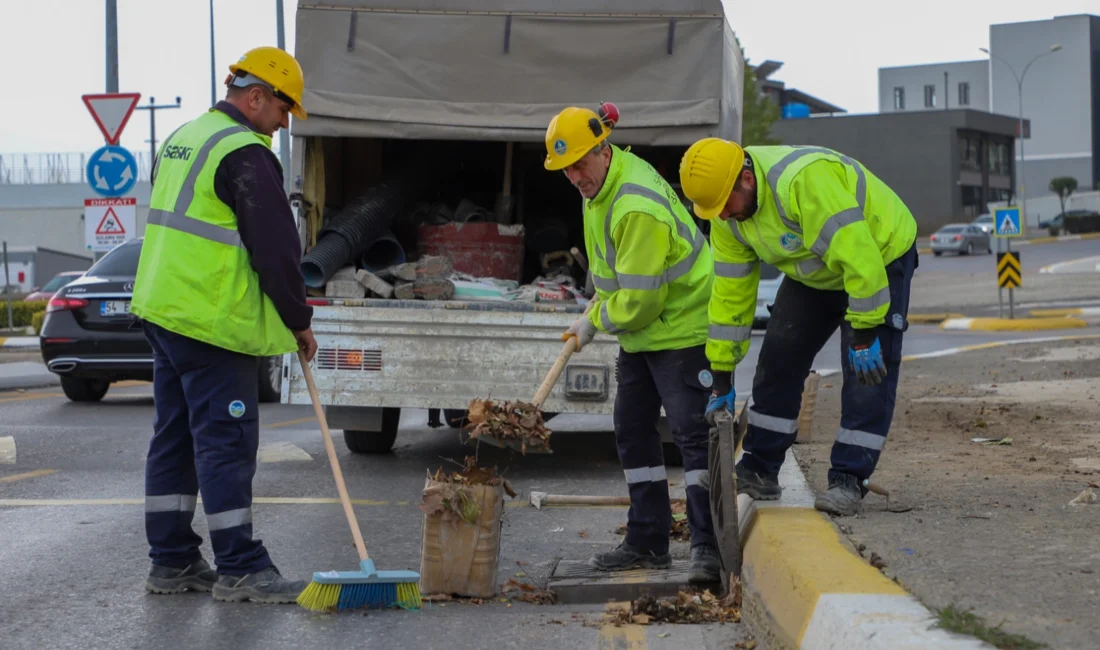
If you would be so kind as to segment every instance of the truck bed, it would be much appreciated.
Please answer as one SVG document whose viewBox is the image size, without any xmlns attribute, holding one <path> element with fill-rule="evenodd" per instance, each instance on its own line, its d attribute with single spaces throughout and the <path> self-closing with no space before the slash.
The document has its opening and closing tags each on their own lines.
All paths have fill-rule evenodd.
<svg viewBox="0 0 1100 650">
<path fill-rule="evenodd" d="M 584 306 L 537 303 L 329 299 L 330 305 L 316 306 L 312 326 L 320 348 L 311 366 L 322 404 L 334 406 L 467 409 L 472 398 L 487 398 L 530 401 L 563 347 L 560 335 L 583 312 Z M 619 347 L 616 338 L 599 333 L 593 342 L 574 355 L 543 406 L 544 412 L 612 415 L 616 383 L 614 369 Z M 310 397 L 296 355 L 286 355 L 281 402 L 292 404 L 310 404 Z"/>
</svg>

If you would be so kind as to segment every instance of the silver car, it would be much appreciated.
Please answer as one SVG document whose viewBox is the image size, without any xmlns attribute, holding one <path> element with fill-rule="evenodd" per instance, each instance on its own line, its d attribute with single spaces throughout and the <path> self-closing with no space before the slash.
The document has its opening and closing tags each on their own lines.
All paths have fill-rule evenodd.
<svg viewBox="0 0 1100 650">
<path fill-rule="evenodd" d="M 969 223 L 957 223 L 944 226 L 930 237 L 930 246 L 935 256 L 940 256 L 945 252 L 951 252 L 959 254 L 971 255 L 978 251 L 992 254 L 991 239 L 991 234 L 984 231 L 980 226 Z"/>
<path fill-rule="evenodd" d="M 760 278 L 758 286 L 757 301 L 753 325 L 753 329 L 765 329 L 770 318 L 770 312 L 768 307 L 774 303 L 778 289 L 785 275 L 775 267 L 761 261 L 760 266 Z"/>
<path fill-rule="evenodd" d="M 980 227 L 985 233 L 992 233 L 993 227 L 994 226 L 993 217 L 991 214 L 981 214 L 971 223 Z"/>
</svg>

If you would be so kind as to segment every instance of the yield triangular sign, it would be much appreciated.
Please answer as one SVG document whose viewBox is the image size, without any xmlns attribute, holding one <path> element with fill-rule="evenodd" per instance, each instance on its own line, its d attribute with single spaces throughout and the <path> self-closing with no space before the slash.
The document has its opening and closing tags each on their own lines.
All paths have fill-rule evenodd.
<svg viewBox="0 0 1100 650">
<path fill-rule="evenodd" d="M 116 145 L 140 97 L 140 93 L 112 93 L 110 94 L 91 94 L 83 95 L 82 99 L 95 120 L 97 125 L 103 134 L 107 144 Z"/>
<path fill-rule="evenodd" d="M 124 227 L 111 206 L 108 209 L 104 215 L 95 232 L 96 235 L 116 235 L 125 234 Z"/>
</svg>

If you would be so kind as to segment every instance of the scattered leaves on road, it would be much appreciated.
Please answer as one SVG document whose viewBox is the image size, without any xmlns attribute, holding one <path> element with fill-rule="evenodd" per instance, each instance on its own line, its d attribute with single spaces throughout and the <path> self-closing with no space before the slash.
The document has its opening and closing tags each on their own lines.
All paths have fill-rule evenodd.
<svg viewBox="0 0 1100 650">
<path fill-rule="evenodd" d="M 603 615 L 608 622 L 617 627 L 627 624 L 646 625 L 656 623 L 685 624 L 741 622 L 739 595 L 740 590 L 736 589 L 724 598 L 719 599 L 708 590 L 702 592 L 681 590 L 676 597 L 657 599 L 647 596 L 632 601 L 629 609 L 616 609 Z"/>
<path fill-rule="evenodd" d="M 502 593 L 513 599 L 532 604 L 554 604 L 555 599 L 552 593 L 546 590 L 539 588 L 535 585 L 511 578 L 501 586 Z"/>
</svg>

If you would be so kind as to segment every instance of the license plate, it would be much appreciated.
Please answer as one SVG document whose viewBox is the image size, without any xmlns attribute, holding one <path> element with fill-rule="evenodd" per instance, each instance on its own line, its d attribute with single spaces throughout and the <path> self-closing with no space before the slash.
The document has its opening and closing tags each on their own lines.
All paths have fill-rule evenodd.
<svg viewBox="0 0 1100 650">
<path fill-rule="evenodd" d="M 100 302 L 100 315 L 108 317 L 113 316 L 122 316 L 130 314 L 130 301 L 120 300 L 108 300 Z"/>
<path fill-rule="evenodd" d="M 567 398 L 581 400 L 606 400 L 608 396 L 609 369 L 603 365 L 568 365 L 565 371 L 565 394 Z"/>
</svg>

